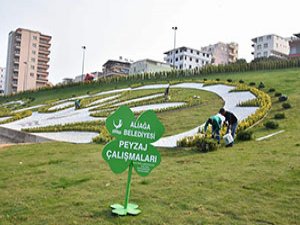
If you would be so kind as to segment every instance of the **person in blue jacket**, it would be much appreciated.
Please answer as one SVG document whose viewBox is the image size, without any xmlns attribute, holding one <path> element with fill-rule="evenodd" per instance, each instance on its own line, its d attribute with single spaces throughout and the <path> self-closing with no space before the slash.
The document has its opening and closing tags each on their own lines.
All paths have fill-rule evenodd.
<svg viewBox="0 0 300 225">
<path fill-rule="evenodd" d="M 219 145 L 220 143 L 220 131 L 222 123 L 222 118 L 221 120 L 220 116 L 216 115 L 215 116 L 211 116 L 206 122 L 204 128 L 205 135 L 206 134 L 208 126 L 208 125 L 212 125 L 212 138 L 216 137 L 216 138 L 218 142 Z"/>
</svg>

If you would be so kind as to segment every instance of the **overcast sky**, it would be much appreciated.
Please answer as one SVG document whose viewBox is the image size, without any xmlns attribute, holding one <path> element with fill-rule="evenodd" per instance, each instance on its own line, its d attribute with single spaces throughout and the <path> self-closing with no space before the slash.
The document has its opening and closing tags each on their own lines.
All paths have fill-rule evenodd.
<svg viewBox="0 0 300 225">
<path fill-rule="evenodd" d="M 163 51 L 173 48 L 173 35 L 172 26 L 178 26 L 176 46 L 186 46 L 196 48 L 221 41 L 226 42 L 234 41 L 239 44 L 239 57 L 252 60 L 251 38 L 262 35 L 273 33 L 286 37 L 300 32 L 300 0 L 275 1 L 267 0 L 139 0 L 0 0 L 0 66 L 6 66 L 7 45 L 9 32 L 20 27 L 39 31 L 44 34 L 52 35 L 52 42 L 50 58 L 49 80 L 54 83 L 60 82 L 63 78 L 68 77 L 72 78 L 81 73 L 82 59 L 82 45 L 87 46 L 86 55 L 85 72 L 101 71 L 104 63 L 109 59 L 116 59 L 120 56 L 134 60 L 148 58 L 163 61 Z"/>
</svg>

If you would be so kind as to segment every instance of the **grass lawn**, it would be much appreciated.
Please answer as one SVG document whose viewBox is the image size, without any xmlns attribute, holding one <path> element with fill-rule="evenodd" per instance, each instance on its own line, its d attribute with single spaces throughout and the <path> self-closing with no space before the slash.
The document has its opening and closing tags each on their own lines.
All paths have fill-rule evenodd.
<svg viewBox="0 0 300 225">
<path fill-rule="evenodd" d="M 210 79 L 220 78 L 238 80 L 242 79 L 246 82 L 254 81 L 258 84 L 261 80 L 266 85 L 265 89 L 274 88 L 278 91 L 288 95 L 292 108 L 284 111 L 287 118 L 278 121 L 280 127 L 275 130 L 266 130 L 261 124 L 252 129 L 257 138 L 283 129 L 285 132 L 260 142 L 254 141 L 236 143 L 233 148 L 223 148 L 213 152 L 202 154 L 190 149 L 159 149 L 162 156 L 162 163 L 146 178 L 139 177 L 134 171 L 132 179 L 131 201 L 139 204 L 142 212 L 139 216 L 116 217 L 112 215 L 109 205 L 113 203 L 123 203 L 124 199 L 127 173 L 116 175 L 111 172 L 108 165 L 102 160 L 101 153 L 103 146 L 94 144 L 77 144 L 56 143 L 25 145 L 18 145 L 0 149 L 0 224 L 189 224 L 257 224 L 261 225 L 280 224 L 300 224 L 300 118 L 299 114 L 300 90 L 300 69 L 290 69 L 276 71 L 210 75 Z M 281 105 L 273 96 L 273 106 L 265 120 L 272 119 L 277 112 L 282 112 Z M 169 116 L 176 118 L 176 113 Z"/>
<path fill-rule="evenodd" d="M 181 102 L 186 101 L 190 98 L 193 102 L 198 100 L 193 99 L 193 96 L 200 96 L 200 104 L 187 108 L 181 108 L 173 110 L 157 113 L 158 117 L 165 127 L 165 131 L 164 136 L 174 135 L 194 128 L 201 124 L 205 123 L 206 119 L 210 116 L 216 114 L 220 108 L 224 105 L 224 101 L 220 97 L 215 94 L 211 92 L 199 90 L 179 89 L 170 89 L 170 93 L 171 101 L 177 101 Z"/>
</svg>

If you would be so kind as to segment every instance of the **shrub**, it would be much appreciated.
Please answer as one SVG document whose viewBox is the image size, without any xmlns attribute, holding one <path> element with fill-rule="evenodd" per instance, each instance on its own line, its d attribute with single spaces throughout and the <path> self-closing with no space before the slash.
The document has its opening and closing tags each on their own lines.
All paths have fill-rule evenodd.
<svg viewBox="0 0 300 225">
<path fill-rule="evenodd" d="M 273 121 L 272 122 L 271 120 L 266 122 L 265 121 L 264 126 L 269 129 L 275 129 L 279 127 L 277 126 L 279 126 L 277 122 Z"/>
<path fill-rule="evenodd" d="M 212 139 L 202 138 L 203 139 L 198 139 L 196 142 L 196 149 L 201 152 L 208 152 L 213 151 L 217 149 L 217 143 L 216 141 Z"/>
<path fill-rule="evenodd" d="M 292 107 L 290 103 L 286 102 L 282 104 L 282 108 L 287 109 L 291 108 Z"/>
<path fill-rule="evenodd" d="M 227 79 L 227 82 L 232 82 L 232 79 Z"/>
<path fill-rule="evenodd" d="M 255 82 L 251 82 L 250 81 L 249 86 L 255 86 L 257 84 Z"/>
<path fill-rule="evenodd" d="M 241 84 L 245 82 L 243 80 L 239 80 L 239 84 L 240 82 Z"/>
<path fill-rule="evenodd" d="M 207 78 L 204 78 L 203 81 L 207 81 Z"/>
<path fill-rule="evenodd" d="M 285 114 L 283 113 L 277 113 L 274 115 L 274 119 L 284 119 L 285 118 Z"/>
<path fill-rule="evenodd" d="M 237 139 L 243 141 L 251 140 L 252 138 L 252 137 L 253 132 L 252 131 L 248 131 L 244 130 L 245 131 L 240 131 L 237 135 Z"/>
<path fill-rule="evenodd" d="M 280 102 L 287 101 L 288 97 L 285 95 L 281 95 L 278 99 Z"/>
<path fill-rule="evenodd" d="M 102 128 L 104 129 L 102 129 L 100 134 L 97 136 L 93 138 L 93 142 L 100 144 L 105 144 L 112 140 L 113 138 L 109 133 L 105 127 Z"/>
<path fill-rule="evenodd" d="M 220 79 L 218 78 L 216 78 L 216 81 L 220 81 Z"/>
<path fill-rule="evenodd" d="M 270 88 L 268 91 L 268 92 L 272 93 L 270 92 L 275 92 L 275 89 L 274 88 Z"/>
<path fill-rule="evenodd" d="M 282 94 L 283 93 L 277 92 L 273 95 L 276 97 L 280 97 Z"/>
<path fill-rule="evenodd" d="M 260 84 L 258 86 L 259 89 L 261 89 L 265 88 L 265 86 L 263 82 L 260 82 Z"/>
</svg>

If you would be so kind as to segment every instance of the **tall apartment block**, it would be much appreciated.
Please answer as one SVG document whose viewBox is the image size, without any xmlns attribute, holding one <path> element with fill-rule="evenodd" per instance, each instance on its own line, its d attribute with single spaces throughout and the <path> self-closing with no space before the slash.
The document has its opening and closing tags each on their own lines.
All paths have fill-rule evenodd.
<svg viewBox="0 0 300 225">
<path fill-rule="evenodd" d="M 50 47 L 51 36 L 45 35 L 37 31 L 28 30 L 28 29 L 19 28 L 15 31 L 11 31 L 9 34 L 7 61 L 6 71 L 5 92 L 6 95 L 28 90 L 36 89 L 42 87 L 47 86 L 48 80 L 48 75 Z"/>
<path fill-rule="evenodd" d="M 287 58 L 289 54 L 290 49 L 288 40 L 287 39 L 274 34 L 269 34 L 271 35 L 266 35 L 254 38 L 252 40 L 253 43 L 252 46 L 254 48 L 254 52 L 251 53 L 254 55 L 254 59 L 263 57 L 267 58 L 270 57 L 283 58 Z"/>
<path fill-rule="evenodd" d="M 1 67 L 0 68 L 0 95 L 4 93 L 5 81 L 5 68 Z"/>
<path fill-rule="evenodd" d="M 191 48 L 183 46 L 175 49 L 170 50 L 164 53 L 166 56 L 164 57 L 164 61 L 168 64 L 174 67 L 174 69 L 190 69 L 201 68 L 201 67 L 211 63 L 211 54 L 206 52 Z"/>
<path fill-rule="evenodd" d="M 201 48 L 202 51 L 205 51 L 211 54 L 212 56 L 212 64 L 214 65 L 218 65 L 222 64 L 223 65 L 236 62 L 238 58 L 238 44 L 233 42 L 229 43 L 218 42 L 218 43 L 206 46 Z"/>
</svg>

